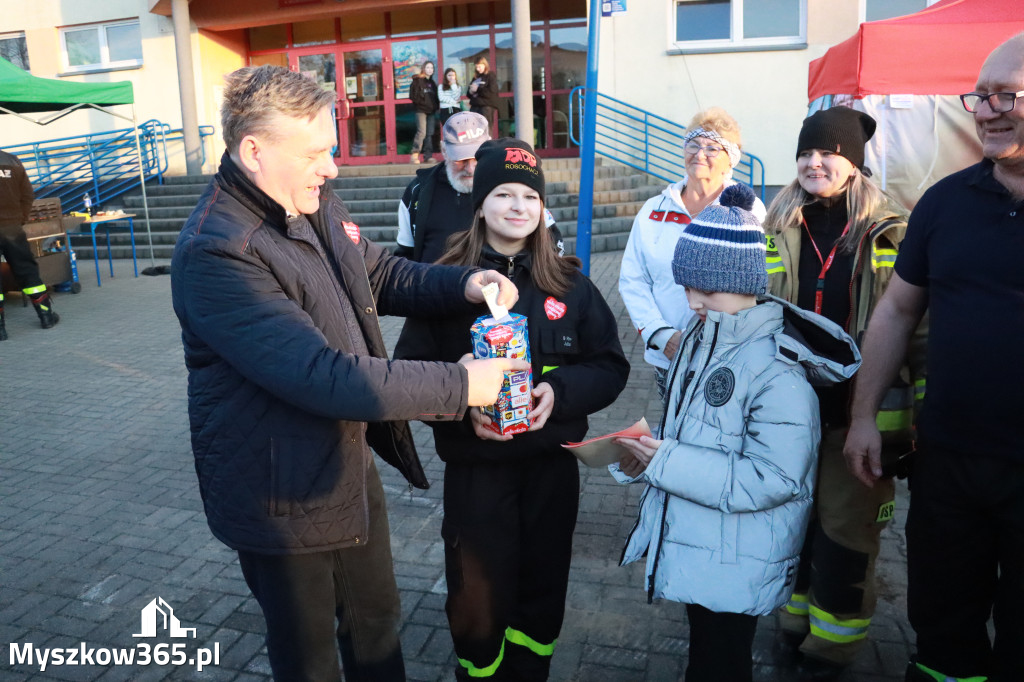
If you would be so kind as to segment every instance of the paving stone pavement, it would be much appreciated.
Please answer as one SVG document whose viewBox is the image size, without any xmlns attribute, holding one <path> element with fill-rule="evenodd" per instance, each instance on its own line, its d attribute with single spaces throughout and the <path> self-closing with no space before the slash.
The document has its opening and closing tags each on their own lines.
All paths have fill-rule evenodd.
<svg viewBox="0 0 1024 682">
<path fill-rule="evenodd" d="M 101 288 L 83 262 L 83 292 L 57 294 L 55 304 L 63 319 L 54 330 L 40 330 L 32 307 L 22 308 L 18 296 L 7 297 L 7 325 L 11 338 L 0 345 L 0 678 L 3 682 L 27 680 L 97 680 L 101 681 L 228 680 L 243 682 L 270 679 L 261 615 L 243 580 L 234 553 L 211 536 L 203 515 L 190 449 L 186 410 L 186 378 L 178 326 L 172 311 L 168 276 L 132 278 L 131 261 L 115 261 L 116 278 L 103 277 Z M 552 681 L 648 682 L 681 680 L 689 648 L 683 607 L 674 603 L 646 604 L 642 565 L 618 567 L 622 543 L 635 518 L 640 486 L 618 486 L 605 471 L 581 468 L 582 489 L 565 623 L 552 664 Z M 442 463 L 434 456 L 428 427 L 416 425 L 415 430 L 432 489 L 410 493 L 397 472 L 380 465 L 388 495 L 395 566 L 403 604 L 402 642 L 411 681 L 453 681 L 454 656 L 444 613 L 443 547 L 440 539 Z M 913 638 L 905 617 L 905 487 L 899 487 L 896 520 L 886 531 L 879 566 L 880 598 L 868 645 L 842 679 L 846 682 L 900 680 Z M 623 345 L 634 367 L 628 385 L 616 403 L 592 418 L 591 435 L 618 430 L 644 415 L 654 425 L 661 416 L 651 373 L 642 361 L 642 349 L 616 291 L 620 252 L 594 255 L 591 272 L 618 317 Z M 196 657 L 199 648 L 218 650 L 218 663 L 197 671 L 194 665 L 114 665 L 98 650 L 131 647 L 141 643 L 186 643 L 186 657 Z M 196 628 L 196 638 L 140 640 L 140 610 L 158 596 L 171 606 L 182 627 Z M 755 681 L 796 681 L 793 669 L 780 665 L 772 649 L 777 627 L 769 616 L 760 620 L 755 641 Z M 22 661 L 29 643 L 39 650 L 74 647 L 92 649 L 96 665 L 30 665 Z M 402 320 L 388 317 L 381 321 L 389 346 L 395 342 Z"/>
</svg>

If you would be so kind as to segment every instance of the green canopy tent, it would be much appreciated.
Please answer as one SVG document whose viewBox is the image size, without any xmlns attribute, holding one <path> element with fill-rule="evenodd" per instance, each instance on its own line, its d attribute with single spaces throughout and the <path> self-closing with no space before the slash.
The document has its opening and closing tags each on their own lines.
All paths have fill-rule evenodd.
<svg viewBox="0 0 1024 682">
<path fill-rule="evenodd" d="M 84 83 L 63 81 L 33 76 L 5 59 L 0 58 L 0 113 L 11 114 L 35 124 L 45 126 L 77 110 L 92 108 L 133 123 L 139 170 L 139 176 L 143 199 L 144 217 L 150 249 L 151 262 L 155 262 L 150 224 L 140 141 L 135 109 L 132 83 L 127 81 L 108 83 Z M 118 105 L 130 105 L 132 109 L 131 118 L 109 109 Z M 27 114 L 47 113 L 51 115 L 35 118 Z"/>
</svg>

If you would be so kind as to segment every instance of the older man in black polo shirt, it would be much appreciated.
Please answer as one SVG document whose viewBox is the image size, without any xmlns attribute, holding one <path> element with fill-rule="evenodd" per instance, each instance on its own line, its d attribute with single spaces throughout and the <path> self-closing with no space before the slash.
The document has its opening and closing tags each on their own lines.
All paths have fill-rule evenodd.
<svg viewBox="0 0 1024 682">
<path fill-rule="evenodd" d="M 1024 99 L 1024 32 L 995 48 L 983 65 L 974 92 L 961 96 L 966 109 L 973 113 L 985 160 L 940 181 L 925 194 L 912 214 L 888 290 L 870 320 L 852 406 L 852 421 L 844 453 L 852 472 L 870 487 L 880 475 L 880 441 L 874 418 L 882 396 L 901 363 L 901 353 L 926 308 L 929 312 L 928 387 L 918 425 L 920 445 L 911 479 L 912 493 L 908 525 L 909 617 L 917 635 L 917 655 L 907 671 L 907 680 L 1024 680 L 1024 436 L 1024 363 L 1019 359 L 1024 331 Z M 997 635 L 991 644 L 986 626 L 991 614 Z"/>
</svg>

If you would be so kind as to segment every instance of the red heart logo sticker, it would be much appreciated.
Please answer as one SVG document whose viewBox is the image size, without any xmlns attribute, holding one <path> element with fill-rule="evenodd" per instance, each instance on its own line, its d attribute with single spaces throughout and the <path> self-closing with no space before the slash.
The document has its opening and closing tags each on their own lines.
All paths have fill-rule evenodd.
<svg viewBox="0 0 1024 682">
<path fill-rule="evenodd" d="M 567 308 L 565 304 L 552 297 L 548 297 L 544 303 L 544 310 L 549 320 L 556 320 L 562 318 L 566 312 Z"/>
<path fill-rule="evenodd" d="M 358 225 L 349 221 L 343 221 L 342 225 L 347 235 L 355 244 L 359 244 L 360 240 L 360 229 Z"/>
</svg>

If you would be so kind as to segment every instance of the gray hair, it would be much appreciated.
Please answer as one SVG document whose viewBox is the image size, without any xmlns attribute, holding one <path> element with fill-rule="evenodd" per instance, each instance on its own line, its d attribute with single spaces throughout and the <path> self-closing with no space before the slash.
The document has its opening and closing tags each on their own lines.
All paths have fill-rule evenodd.
<svg viewBox="0 0 1024 682">
<path fill-rule="evenodd" d="M 241 140 L 248 135 L 258 135 L 274 139 L 276 132 L 274 122 L 275 114 L 311 121 L 324 107 L 332 105 L 336 95 L 323 89 L 314 81 L 283 67 L 265 65 L 257 67 L 244 67 L 225 76 L 226 84 L 221 112 L 221 121 L 224 140 L 230 154 L 236 154 Z"/>
</svg>

